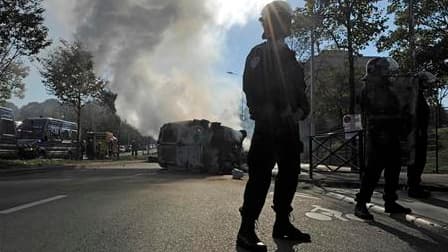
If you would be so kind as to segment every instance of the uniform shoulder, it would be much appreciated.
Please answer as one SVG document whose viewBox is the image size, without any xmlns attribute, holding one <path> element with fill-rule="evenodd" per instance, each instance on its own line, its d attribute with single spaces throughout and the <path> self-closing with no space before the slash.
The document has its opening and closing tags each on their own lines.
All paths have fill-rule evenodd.
<svg viewBox="0 0 448 252">
<path fill-rule="evenodd" d="M 257 45 L 252 48 L 249 54 L 250 55 L 248 56 L 259 55 L 262 53 L 266 46 L 266 42 L 263 42 Z"/>
</svg>

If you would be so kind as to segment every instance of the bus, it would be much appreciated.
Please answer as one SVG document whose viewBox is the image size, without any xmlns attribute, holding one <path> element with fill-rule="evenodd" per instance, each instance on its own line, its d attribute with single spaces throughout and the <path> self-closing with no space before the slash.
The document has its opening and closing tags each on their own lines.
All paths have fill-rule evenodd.
<svg viewBox="0 0 448 252">
<path fill-rule="evenodd" d="M 16 131 L 13 110 L 5 107 L 0 107 L 0 158 L 13 158 L 17 156 L 17 146 Z"/>
<path fill-rule="evenodd" d="M 79 157 L 79 145 L 77 139 L 78 129 L 76 123 L 68 121 L 46 117 L 40 117 L 38 118 L 33 118 L 25 119 L 18 128 L 18 138 L 17 142 L 19 155 L 24 158 L 59 158 L 74 159 Z"/>
</svg>

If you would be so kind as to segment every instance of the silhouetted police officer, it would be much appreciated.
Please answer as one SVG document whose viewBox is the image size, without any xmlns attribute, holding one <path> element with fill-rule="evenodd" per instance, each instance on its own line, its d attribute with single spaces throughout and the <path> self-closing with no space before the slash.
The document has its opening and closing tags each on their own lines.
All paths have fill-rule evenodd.
<svg viewBox="0 0 448 252">
<path fill-rule="evenodd" d="M 256 122 L 251 145 L 248 155 L 249 177 L 244 194 L 244 203 L 240 209 L 242 220 L 237 239 L 237 245 L 253 251 L 266 251 L 266 245 L 261 242 L 255 233 L 254 226 L 262 210 L 271 181 L 272 168 L 277 162 L 279 171 L 275 183 L 273 206 L 276 216 L 272 234 L 274 238 L 282 238 L 300 241 L 310 241 L 310 236 L 300 231 L 289 222 L 289 215 L 292 210 L 291 204 L 296 190 L 300 168 L 300 154 L 302 147 L 299 137 L 298 121 L 303 119 L 309 114 L 309 106 L 305 93 L 305 87 L 303 69 L 296 59 L 294 52 L 287 47 L 284 40 L 290 33 L 292 10 L 288 3 L 283 1 L 273 1 L 263 8 L 260 20 L 264 29 L 263 39 L 267 41 L 254 47 L 247 57 L 244 74 L 243 85 L 251 117 Z"/>
<path fill-rule="evenodd" d="M 406 117 L 400 109 L 399 99 L 391 89 L 391 83 L 389 78 L 394 72 L 398 72 L 398 65 L 392 58 L 374 58 L 369 60 L 366 66 L 366 74 L 364 78 L 365 86 L 362 91 L 360 103 L 364 122 L 366 123 L 367 151 L 366 159 L 367 163 L 361 179 L 361 187 L 356 199 L 357 203 L 354 212 L 356 216 L 363 219 L 372 220 L 374 216 L 369 213 L 365 203 L 370 202 L 374 189 L 381 175 L 382 170 L 384 169 L 385 185 L 383 198 L 385 202 L 385 212 L 390 213 L 410 213 L 411 209 L 404 207 L 395 202 L 398 198 L 396 192 L 398 188 L 399 176 L 401 168 L 401 162 L 400 139 L 401 134 L 406 134 L 406 126 L 410 125 L 405 119 Z"/>
<path fill-rule="evenodd" d="M 416 118 L 417 116 L 415 151 L 415 162 L 407 167 L 408 187 L 408 196 L 415 198 L 427 198 L 430 196 L 430 192 L 424 189 L 421 185 L 421 176 L 426 165 L 427 145 L 428 134 L 427 133 L 429 121 L 429 116 L 430 110 L 428 105 L 424 96 L 424 90 L 429 88 L 430 85 L 434 84 L 437 80 L 435 76 L 428 72 L 419 72 L 417 76 L 419 83 L 418 92 Z"/>
</svg>

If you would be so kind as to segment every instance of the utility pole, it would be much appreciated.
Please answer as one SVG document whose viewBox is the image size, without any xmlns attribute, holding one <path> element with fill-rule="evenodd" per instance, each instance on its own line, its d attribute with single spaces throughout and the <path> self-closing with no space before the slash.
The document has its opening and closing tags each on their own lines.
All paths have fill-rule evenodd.
<svg viewBox="0 0 448 252">
<path fill-rule="evenodd" d="M 313 103 L 314 97 L 314 66 L 315 42 L 315 4 L 313 1 L 312 12 L 312 19 L 311 40 L 311 46 L 310 67 L 310 115 L 309 119 L 310 123 L 310 137 L 315 135 L 314 114 L 314 108 Z M 310 152 L 312 147 L 313 146 L 310 146 Z"/>
<path fill-rule="evenodd" d="M 409 0 L 408 7 L 408 11 L 409 31 L 409 47 L 410 53 L 409 51 L 410 65 L 410 70 L 413 74 L 416 70 L 416 60 L 415 49 L 416 51 L 415 44 L 415 28 L 414 7 L 414 2 L 413 0 Z"/>
</svg>

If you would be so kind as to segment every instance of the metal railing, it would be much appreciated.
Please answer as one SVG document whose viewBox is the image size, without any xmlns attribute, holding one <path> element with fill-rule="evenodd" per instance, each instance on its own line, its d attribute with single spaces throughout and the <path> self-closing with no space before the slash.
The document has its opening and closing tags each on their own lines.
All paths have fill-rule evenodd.
<svg viewBox="0 0 448 252">
<path fill-rule="evenodd" d="M 364 168 L 364 159 L 365 155 L 364 150 L 364 136 L 363 131 L 357 131 L 349 132 L 337 131 L 308 137 L 310 149 L 309 154 L 309 173 L 310 179 L 313 179 L 313 172 L 318 166 L 326 168 L 327 171 L 332 172 L 338 171 L 343 167 L 350 167 L 352 171 L 358 172 Z M 348 133 L 350 137 L 346 137 Z"/>
</svg>

